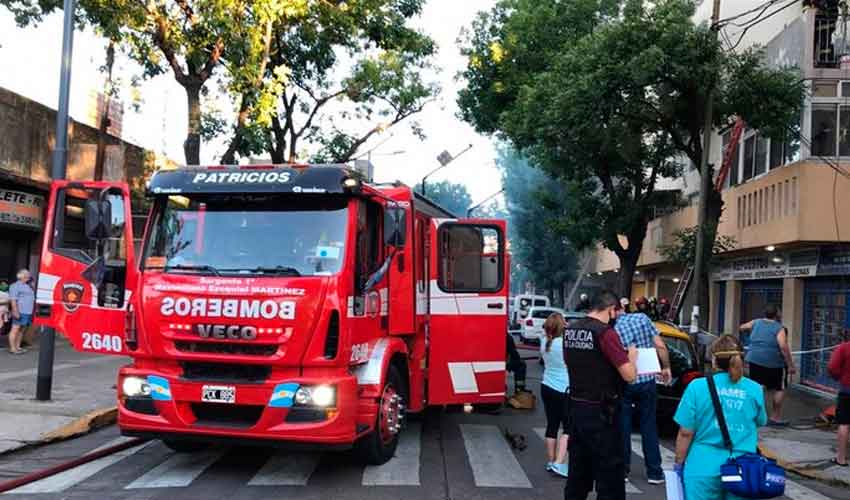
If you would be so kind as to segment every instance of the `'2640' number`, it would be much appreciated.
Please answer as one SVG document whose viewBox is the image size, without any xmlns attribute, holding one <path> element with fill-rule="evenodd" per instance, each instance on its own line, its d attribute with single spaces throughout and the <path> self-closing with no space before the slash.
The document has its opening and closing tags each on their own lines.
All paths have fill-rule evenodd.
<svg viewBox="0 0 850 500">
<path fill-rule="evenodd" d="M 119 336 L 109 335 L 103 335 L 95 333 L 83 332 L 82 336 L 83 340 L 83 349 L 110 352 L 122 352 L 122 340 Z"/>
</svg>

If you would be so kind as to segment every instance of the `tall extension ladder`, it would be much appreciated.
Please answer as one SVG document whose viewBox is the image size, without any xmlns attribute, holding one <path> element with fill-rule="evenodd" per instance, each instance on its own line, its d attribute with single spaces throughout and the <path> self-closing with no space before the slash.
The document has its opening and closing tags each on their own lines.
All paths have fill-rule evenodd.
<svg viewBox="0 0 850 500">
<path fill-rule="evenodd" d="M 669 321 L 675 322 L 678 315 L 683 304 L 685 295 L 687 292 L 691 280 L 693 276 L 694 269 L 693 265 L 687 267 L 683 273 L 674 296 L 668 315 L 666 319 Z"/>
<path fill-rule="evenodd" d="M 731 167 L 733 158 L 742 134 L 745 127 L 745 123 L 742 118 L 738 117 L 734 125 L 730 142 L 728 143 L 724 153 L 723 162 L 715 181 L 715 190 L 719 192 L 722 190 L 725 181 Z"/>
</svg>

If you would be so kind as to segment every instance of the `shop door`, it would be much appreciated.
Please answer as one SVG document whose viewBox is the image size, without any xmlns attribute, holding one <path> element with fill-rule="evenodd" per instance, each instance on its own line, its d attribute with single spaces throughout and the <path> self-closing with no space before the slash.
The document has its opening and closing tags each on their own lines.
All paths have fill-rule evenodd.
<svg viewBox="0 0 850 500">
<path fill-rule="evenodd" d="M 781 309 L 783 301 L 783 284 L 782 280 L 756 280 L 752 281 L 746 281 L 742 283 L 741 304 L 741 324 L 749 321 L 763 317 L 765 308 L 768 304 L 772 304 Z M 745 333 L 741 331 L 740 338 L 745 347 L 749 345 L 749 332 Z"/>
<path fill-rule="evenodd" d="M 842 342 L 844 331 L 850 327 L 850 278 L 830 279 L 807 280 L 805 287 L 804 308 L 805 306 L 802 339 L 803 351 L 828 348 Z M 838 391 L 838 384 L 828 375 L 827 366 L 832 350 L 827 350 L 802 355 L 801 364 L 801 380 L 803 384 L 832 392 Z"/>
</svg>

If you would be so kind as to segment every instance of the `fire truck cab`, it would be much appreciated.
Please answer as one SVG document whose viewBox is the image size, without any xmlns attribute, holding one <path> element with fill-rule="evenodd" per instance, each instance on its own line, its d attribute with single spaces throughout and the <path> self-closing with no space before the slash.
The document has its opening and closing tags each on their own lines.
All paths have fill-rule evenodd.
<svg viewBox="0 0 850 500">
<path fill-rule="evenodd" d="M 405 412 L 419 412 L 429 405 L 500 402 L 504 401 L 508 275 L 504 221 L 459 219 L 403 185 L 368 185 L 344 166 L 269 166 L 189 167 L 155 172 L 147 188 L 152 205 L 141 241 L 133 234 L 129 189 L 125 183 L 55 181 L 52 185 L 37 290 L 36 321 L 63 333 L 77 350 L 132 358 L 118 373 L 118 424 L 124 435 L 159 438 L 174 449 L 187 451 L 217 440 L 268 445 L 299 444 L 311 447 L 356 448 L 367 463 L 380 464 L 393 457 Z"/>
</svg>

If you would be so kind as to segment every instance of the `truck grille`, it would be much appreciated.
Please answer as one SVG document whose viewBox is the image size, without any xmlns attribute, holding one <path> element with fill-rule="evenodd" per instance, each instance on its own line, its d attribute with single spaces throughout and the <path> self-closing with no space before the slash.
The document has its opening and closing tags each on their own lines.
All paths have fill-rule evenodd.
<svg viewBox="0 0 850 500">
<path fill-rule="evenodd" d="M 184 379 L 196 381 L 212 381 L 234 383 L 260 383 L 265 381 L 271 375 L 271 367 L 260 365 L 240 365 L 219 363 L 199 362 L 182 362 L 183 374 Z"/>
<path fill-rule="evenodd" d="M 215 342 L 205 342 L 175 341 L 175 347 L 178 351 L 196 353 L 224 354 L 228 354 L 265 357 L 272 356 L 279 350 L 277 345 L 221 343 Z"/>
<path fill-rule="evenodd" d="M 191 408 L 197 420 L 193 425 L 207 427 L 248 428 L 255 426 L 260 418 L 265 406 L 257 405 L 240 405 L 209 403 L 192 403 Z"/>
</svg>

